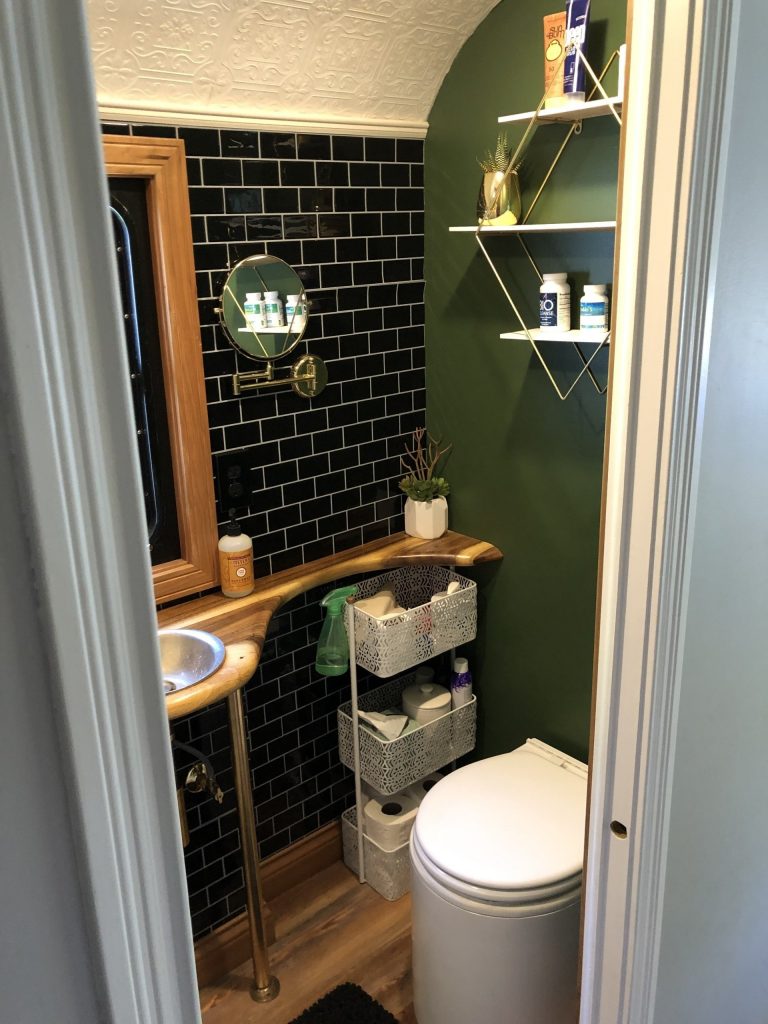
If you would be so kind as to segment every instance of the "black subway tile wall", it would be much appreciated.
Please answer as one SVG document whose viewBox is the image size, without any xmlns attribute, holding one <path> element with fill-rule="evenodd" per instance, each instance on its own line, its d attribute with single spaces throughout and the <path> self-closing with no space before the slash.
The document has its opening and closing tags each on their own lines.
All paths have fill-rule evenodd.
<svg viewBox="0 0 768 1024">
<path fill-rule="evenodd" d="M 423 319 L 423 144 L 419 140 L 133 125 L 104 125 L 106 133 L 178 137 L 185 141 L 212 452 L 246 449 L 256 482 L 242 526 L 254 539 L 256 575 L 266 575 L 402 530 L 402 500 L 397 489 L 404 438 L 425 419 Z M 348 676 L 324 679 L 312 668 L 321 621 L 319 601 L 330 586 L 296 599 L 273 619 L 257 674 L 245 691 L 255 806 L 262 857 L 271 855 L 337 817 L 353 801 L 352 775 L 338 762 L 336 708 L 349 697 Z M 312 301 L 307 336 L 293 355 L 309 350 L 326 360 L 330 382 L 322 396 L 308 402 L 287 389 L 233 397 L 231 373 L 257 368 L 229 347 L 215 312 L 228 269 L 248 255 L 267 252 L 294 265 Z M 242 868 L 225 704 L 220 704 L 173 724 L 175 739 L 199 748 L 212 761 L 226 798 L 221 806 L 206 796 L 186 795 L 191 840 L 186 861 L 194 935 L 200 937 L 244 909 Z M 177 757 L 180 783 L 185 773 L 184 757 Z"/>
</svg>

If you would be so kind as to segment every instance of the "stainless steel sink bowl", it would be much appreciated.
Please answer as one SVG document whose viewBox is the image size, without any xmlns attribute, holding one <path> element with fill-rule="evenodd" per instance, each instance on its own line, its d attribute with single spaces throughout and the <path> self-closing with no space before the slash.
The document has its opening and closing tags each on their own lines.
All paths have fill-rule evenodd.
<svg viewBox="0 0 768 1024">
<path fill-rule="evenodd" d="M 225 646 L 219 638 L 206 632 L 189 629 L 165 629 L 158 632 L 165 695 L 196 684 L 209 677 L 221 667 L 225 657 Z"/>
</svg>

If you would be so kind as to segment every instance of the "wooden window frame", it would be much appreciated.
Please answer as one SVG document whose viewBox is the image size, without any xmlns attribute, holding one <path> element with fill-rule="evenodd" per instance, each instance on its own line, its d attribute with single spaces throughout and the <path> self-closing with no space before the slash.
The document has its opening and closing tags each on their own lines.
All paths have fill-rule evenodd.
<svg viewBox="0 0 768 1024">
<path fill-rule="evenodd" d="M 147 181 L 147 205 L 174 482 L 181 557 L 152 567 L 155 598 L 158 604 L 211 588 L 219 580 L 216 553 L 218 540 L 210 442 L 197 297 L 185 152 L 183 140 L 105 135 L 103 141 L 107 176 L 141 178 Z"/>
</svg>

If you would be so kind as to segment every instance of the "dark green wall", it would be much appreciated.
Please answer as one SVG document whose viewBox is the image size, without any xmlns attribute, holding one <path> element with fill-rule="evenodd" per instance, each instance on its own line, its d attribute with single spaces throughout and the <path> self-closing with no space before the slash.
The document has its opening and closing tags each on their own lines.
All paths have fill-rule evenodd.
<svg viewBox="0 0 768 1024">
<path fill-rule="evenodd" d="M 605 403 L 585 378 L 565 404 L 558 399 L 527 342 L 501 341 L 498 334 L 519 327 L 472 235 L 448 234 L 448 225 L 473 224 L 480 174 L 476 158 L 496 142 L 497 115 L 534 108 L 543 90 L 542 16 L 557 7 L 548 0 L 502 0 L 461 50 L 434 103 L 426 146 L 426 328 L 428 421 L 432 430 L 455 444 L 445 471 L 451 482 L 450 512 L 452 528 L 498 543 L 506 555 L 501 566 L 483 571 L 479 636 L 472 655 L 480 706 L 479 756 L 506 751 L 533 734 L 583 758 L 587 750 Z M 541 221 L 614 219 L 619 129 L 611 118 L 585 122 L 583 134 L 573 140 L 533 216 Z M 575 309 L 583 282 L 611 280 L 613 236 L 579 234 L 533 239 L 530 247 L 544 271 L 568 270 Z M 538 283 L 515 238 L 494 239 L 493 251 L 503 276 L 535 325 L 538 313 Z M 594 0 L 590 55 L 596 67 L 624 38 L 625 9 L 620 0 Z M 537 131 L 523 167 L 524 197 L 537 184 L 566 130 L 549 125 Z M 564 347 L 547 346 L 562 384 L 577 369 L 577 356 Z M 597 366 L 603 380 L 607 371 L 607 356 L 600 355 Z M 516 145 L 524 128 L 510 127 L 510 142 Z"/>
</svg>

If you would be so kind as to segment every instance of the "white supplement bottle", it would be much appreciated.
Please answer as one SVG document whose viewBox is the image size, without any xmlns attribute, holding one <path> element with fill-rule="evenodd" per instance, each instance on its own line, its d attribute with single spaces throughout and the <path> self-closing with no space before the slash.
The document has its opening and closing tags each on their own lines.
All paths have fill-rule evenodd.
<svg viewBox="0 0 768 1024">
<path fill-rule="evenodd" d="M 264 327 L 264 321 L 262 295 L 260 292 L 246 293 L 246 298 L 243 309 L 247 327 L 253 330 L 257 330 Z"/>
<path fill-rule="evenodd" d="M 286 325 L 295 333 L 299 333 L 304 329 L 305 323 L 305 319 L 303 307 L 299 295 L 290 294 L 286 296 L 285 313 L 285 317 Z"/>
<path fill-rule="evenodd" d="M 607 286 L 603 284 L 586 284 L 584 288 L 584 292 L 580 302 L 580 331 L 595 331 L 599 333 L 606 333 L 609 329 L 609 305 L 607 293 Z"/>
<path fill-rule="evenodd" d="M 569 331 L 571 327 L 570 306 L 570 287 L 565 273 L 548 273 L 543 275 L 543 282 L 540 288 L 540 329 L 542 334 L 558 334 Z"/>
<path fill-rule="evenodd" d="M 285 326 L 282 301 L 279 299 L 277 291 L 268 291 L 264 293 L 264 300 L 265 322 L 267 327 L 281 327 Z"/>
</svg>

